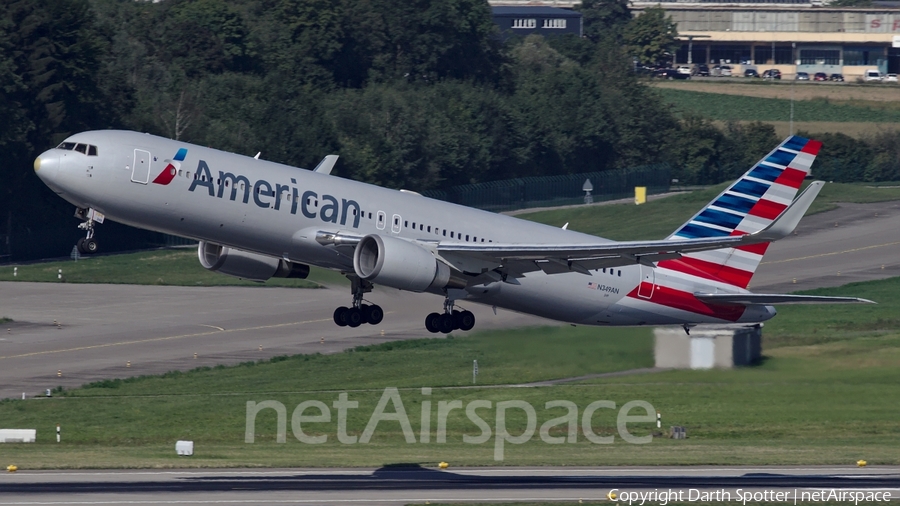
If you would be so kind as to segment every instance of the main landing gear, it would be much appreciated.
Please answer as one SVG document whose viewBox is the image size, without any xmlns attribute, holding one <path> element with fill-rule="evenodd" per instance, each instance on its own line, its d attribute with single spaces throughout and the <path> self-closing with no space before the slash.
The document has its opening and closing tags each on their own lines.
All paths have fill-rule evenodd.
<svg viewBox="0 0 900 506">
<path fill-rule="evenodd" d="M 79 229 L 86 230 L 86 237 L 78 240 L 76 244 L 78 252 L 84 254 L 91 254 L 96 253 L 99 249 L 98 241 L 94 238 L 95 228 L 95 221 L 102 223 L 102 218 L 95 218 L 96 213 L 91 209 L 76 208 L 75 216 L 83 220 L 78 226 Z"/>
<path fill-rule="evenodd" d="M 432 333 L 442 333 L 447 334 L 455 330 L 469 331 L 475 326 L 475 317 L 473 313 L 467 310 L 462 311 L 454 309 L 454 302 L 448 298 L 444 304 L 444 314 L 431 313 L 426 317 L 425 322 L 426 329 Z"/>
<path fill-rule="evenodd" d="M 333 318 L 335 323 L 339 326 L 348 326 L 354 328 L 359 326 L 364 323 L 375 325 L 379 323 L 383 320 L 384 313 L 381 307 L 377 305 L 371 305 L 363 303 L 363 296 L 372 290 L 373 286 L 370 282 L 361 279 L 355 276 L 348 276 L 351 282 L 351 289 L 353 293 L 353 301 L 351 307 L 339 307 L 334 311 Z"/>
</svg>

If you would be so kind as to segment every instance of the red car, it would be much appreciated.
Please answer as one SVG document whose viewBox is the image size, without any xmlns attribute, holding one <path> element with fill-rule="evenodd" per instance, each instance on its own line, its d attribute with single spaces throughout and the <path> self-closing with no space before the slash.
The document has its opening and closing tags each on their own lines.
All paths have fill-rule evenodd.
<svg viewBox="0 0 900 506">
<path fill-rule="evenodd" d="M 827 81 L 828 79 L 827 73 L 819 72 L 814 75 L 814 81 Z"/>
</svg>

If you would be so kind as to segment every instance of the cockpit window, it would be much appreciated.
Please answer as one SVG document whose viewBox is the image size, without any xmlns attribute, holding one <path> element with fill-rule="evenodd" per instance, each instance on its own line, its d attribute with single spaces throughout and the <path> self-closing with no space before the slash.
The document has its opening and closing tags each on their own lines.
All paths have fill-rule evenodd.
<svg viewBox="0 0 900 506">
<path fill-rule="evenodd" d="M 89 156 L 98 156 L 98 150 L 97 146 L 70 142 L 63 142 L 57 146 L 57 149 L 67 150 L 71 151 L 73 150 L 85 154 Z"/>
</svg>

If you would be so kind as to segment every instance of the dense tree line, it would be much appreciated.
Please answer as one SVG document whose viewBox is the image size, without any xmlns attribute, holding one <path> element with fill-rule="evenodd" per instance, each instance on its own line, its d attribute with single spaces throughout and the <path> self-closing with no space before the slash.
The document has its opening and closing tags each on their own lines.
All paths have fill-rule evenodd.
<svg viewBox="0 0 900 506">
<path fill-rule="evenodd" d="M 0 144 L 5 157 L 0 180 L 0 217 L 11 223 L 14 237 L 40 255 L 65 253 L 75 233 L 70 207 L 47 190 L 31 172 L 33 157 L 76 131 L 106 128 L 133 129 L 246 154 L 262 152 L 265 159 L 311 168 L 327 153 L 341 154 L 336 174 L 392 187 L 421 190 L 516 177 L 596 171 L 669 161 L 683 183 L 711 183 L 735 176 L 776 143 L 773 128 L 759 124 L 718 128 L 702 118 L 679 117 L 631 72 L 636 57 L 643 62 L 668 49 L 675 27 L 658 9 L 633 19 L 624 0 L 585 0 L 583 6 L 585 38 L 532 36 L 501 41 L 485 0 L 166 0 L 157 3 L 128 0 L 12 0 L 0 3 Z M 874 150 L 867 155 L 873 164 L 895 155 Z M 60 240 L 35 238 L 58 225 Z M 865 170 L 862 177 L 882 177 L 884 171 Z M 653 26 L 666 33 L 654 38 Z"/>
</svg>

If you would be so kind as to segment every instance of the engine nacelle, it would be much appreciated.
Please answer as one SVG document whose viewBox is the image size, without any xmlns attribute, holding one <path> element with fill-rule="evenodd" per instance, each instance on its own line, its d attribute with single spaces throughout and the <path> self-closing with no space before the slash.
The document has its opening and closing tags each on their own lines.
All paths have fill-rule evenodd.
<svg viewBox="0 0 900 506">
<path fill-rule="evenodd" d="M 354 270 L 360 278 L 382 285 L 409 291 L 420 292 L 428 290 L 460 285 L 460 281 L 454 278 L 448 265 L 440 261 L 429 251 L 413 243 L 394 237 L 375 235 L 368 235 L 359 242 L 354 253 Z"/>
<path fill-rule="evenodd" d="M 198 247 L 198 255 L 201 265 L 208 270 L 244 279 L 259 281 L 265 281 L 273 277 L 305 279 L 309 274 L 310 270 L 309 266 L 240 250 L 201 240 Z"/>
</svg>

